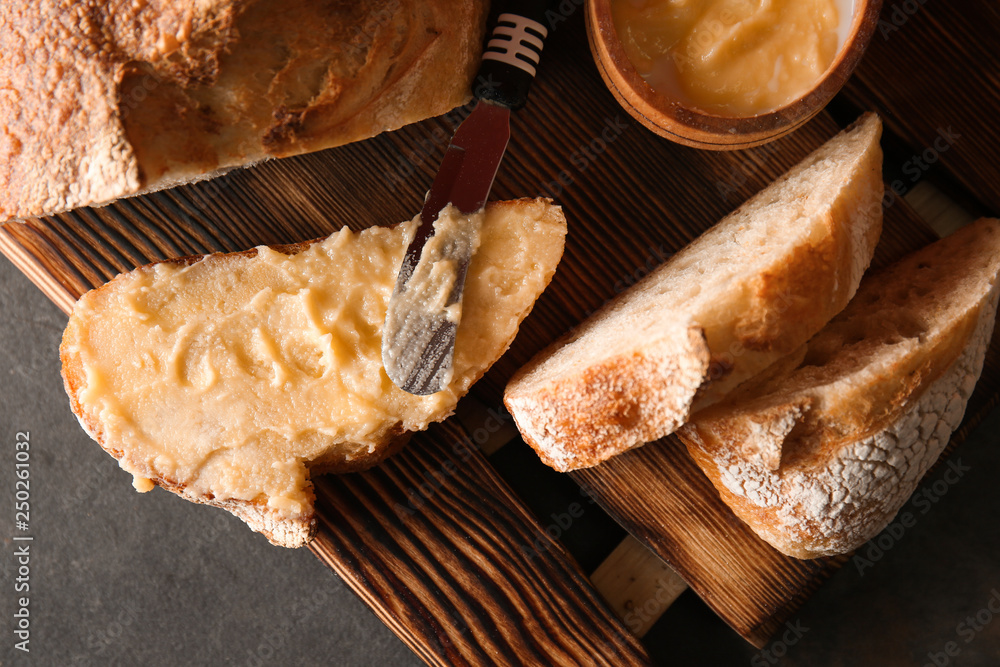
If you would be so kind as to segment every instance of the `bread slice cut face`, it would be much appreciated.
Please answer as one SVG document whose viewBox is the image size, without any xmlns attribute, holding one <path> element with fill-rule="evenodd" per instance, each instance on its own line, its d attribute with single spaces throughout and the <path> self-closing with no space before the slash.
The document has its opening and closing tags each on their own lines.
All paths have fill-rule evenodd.
<svg viewBox="0 0 1000 667">
<path fill-rule="evenodd" d="M 307 542 L 315 525 L 310 473 L 361 470 L 392 454 L 403 436 L 449 416 L 459 398 L 507 350 L 520 324 L 550 280 L 562 254 L 566 227 L 561 209 L 547 200 L 519 200 L 489 205 L 480 226 L 480 245 L 469 267 L 455 352 L 453 378 L 447 389 L 428 396 L 414 396 L 397 388 L 386 376 L 381 362 L 381 330 L 401 259 L 416 227 L 416 220 L 391 228 L 373 227 L 358 233 L 346 229 L 311 243 L 155 263 L 121 275 L 78 300 L 60 346 L 64 381 L 74 412 L 85 429 L 134 476 L 137 490 L 161 486 L 194 501 L 226 508 L 277 544 L 297 547 Z"/>
<path fill-rule="evenodd" d="M 798 351 L 738 389 L 723 402 L 698 413 L 678 434 L 734 512 L 775 548 L 791 556 L 806 558 L 849 552 L 881 532 L 908 498 L 930 466 L 936 461 L 962 419 L 968 399 L 979 376 L 995 322 L 1000 268 L 1000 221 L 985 218 L 867 278 L 848 308 Z"/>
<path fill-rule="evenodd" d="M 509 383 L 504 399 L 525 439 L 549 466 L 561 471 L 593 466 L 612 456 L 671 433 L 687 419 L 693 408 L 713 403 L 731 389 L 804 343 L 848 303 L 867 267 L 881 231 L 881 124 L 871 113 L 835 137 L 649 275 L 529 362 Z"/>
</svg>

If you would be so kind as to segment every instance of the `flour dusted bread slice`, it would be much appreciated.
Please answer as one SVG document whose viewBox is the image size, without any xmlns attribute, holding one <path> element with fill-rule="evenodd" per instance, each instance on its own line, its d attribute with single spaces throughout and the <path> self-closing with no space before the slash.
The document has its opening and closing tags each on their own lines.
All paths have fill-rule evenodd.
<svg viewBox="0 0 1000 667">
<path fill-rule="evenodd" d="M 706 405 L 804 343 L 848 303 L 869 263 L 881 229 L 881 179 L 880 120 L 870 113 L 833 139 L 582 324 L 575 332 L 539 354 L 510 381 L 504 399 L 524 438 L 547 464 L 561 472 L 596 465 L 612 456 L 671 433 L 686 420 L 695 405 Z"/>
<path fill-rule="evenodd" d="M 134 476 L 139 491 L 160 485 L 190 500 L 226 508 L 277 544 L 294 547 L 309 541 L 315 522 L 309 474 L 360 470 L 375 464 L 401 445 L 401 436 L 449 416 L 457 401 L 509 346 L 520 324 L 550 280 L 562 253 L 566 228 L 562 210 L 546 199 L 491 203 L 482 222 L 479 247 L 469 267 L 454 358 L 454 376 L 447 389 L 425 397 L 400 391 L 386 376 L 381 362 L 381 329 L 402 256 L 415 229 L 416 220 L 391 228 L 371 228 L 356 234 L 347 229 L 311 243 L 155 263 L 121 275 L 77 301 L 60 347 L 64 381 L 74 412 L 85 429 Z"/>
<path fill-rule="evenodd" d="M 784 553 L 801 558 L 843 553 L 857 548 L 887 526 L 931 465 L 936 461 L 963 417 L 966 403 L 979 376 L 996 317 L 1000 263 L 1000 221 L 983 219 L 865 279 L 850 306 L 801 349 L 737 390 L 723 402 L 700 412 L 678 432 L 688 449 L 734 511 L 763 538 Z"/>
<path fill-rule="evenodd" d="M 355 141 L 448 111 L 467 100 L 481 50 L 487 0 L 366 0 L 362 2 L 322 2 L 314 0 L 5 0 L 0 5 L 0 154 L 0 220 L 53 213 L 165 187 L 263 159 L 303 153 Z"/>
</svg>

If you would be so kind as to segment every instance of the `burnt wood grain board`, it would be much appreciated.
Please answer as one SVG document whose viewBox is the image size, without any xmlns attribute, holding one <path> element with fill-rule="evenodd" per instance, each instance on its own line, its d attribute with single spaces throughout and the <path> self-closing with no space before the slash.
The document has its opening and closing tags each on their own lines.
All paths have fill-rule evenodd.
<svg viewBox="0 0 1000 667">
<path fill-rule="evenodd" d="M 468 440 L 455 422 L 414 438 L 406 450 L 378 469 L 362 475 L 320 478 L 316 485 L 321 527 L 311 550 L 343 578 L 388 626 L 427 663 L 438 665 L 492 665 L 501 656 L 504 664 L 563 664 L 648 665 L 645 649 L 603 602 L 572 557 L 548 535 L 474 447 L 454 445 Z M 316 209 L 312 202 L 293 210 L 243 208 L 258 216 L 256 224 L 240 229 L 206 221 L 201 212 L 216 207 L 238 207 L 252 200 L 239 180 L 252 172 L 238 172 L 223 178 L 222 184 L 204 184 L 120 202 L 108 208 L 80 210 L 54 217 L 5 225 L 0 248 L 66 311 L 78 295 L 123 271 L 158 259 L 239 248 L 291 238 L 313 238 L 339 227 L 330 220 L 347 220 L 354 229 L 371 225 L 357 216 Z M 400 514 L 398 508 L 411 504 L 413 490 L 429 479 L 443 480 L 425 507 Z M 288 188 L 280 171 L 275 183 L 260 187 Z M 267 226 L 273 220 L 291 221 L 276 231 Z"/>
<path fill-rule="evenodd" d="M 731 512 L 676 437 L 672 436 L 618 456 L 595 468 L 570 473 L 603 508 L 672 567 L 732 627 L 760 648 L 772 635 L 826 578 L 844 563 L 847 557 L 800 560 L 785 556 L 768 545 Z M 995 334 L 987 353 L 982 377 L 968 404 L 965 418 L 928 477 L 997 404 L 1000 387 L 1000 334 Z"/>
<path fill-rule="evenodd" d="M 627 116 L 603 86 L 589 55 L 580 10 L 554 29 L 527 109 L 514 116 L 512 143 L 494 186 L 494 198 L 549 194 L 565 207 L 570 225 L 566 254 L 553 283 L 540 300 L 508 353 L 474 389 L 485 404 L 497 405 L 507 377 L 530 356 L 643 275 L 835 133 L 839 126 L 825 112 L 788 138 L 756 149 L 732 153 L 711 153 L 678 146 L 649 133 Z M 260 243 L 288 243 L 324 235 L 346 224 L 355 229 L 401 221 L 416 213 L 452 131 L 465 113 L 460 111 L 364 142 L 308 156 L 265 163 L 215 180 L 47 218 L 7 224 L 0 233 L 0 249 L 65 310 L 80 293 L 109 279 L 116 273 L 153 260 L 218 250 L 241 250 Z M 795 607 L 829 569 L 823 566 L 806 566 L 792 575 L 792 565 L 777 564 L 773 576 L 779 598 L 763 605 L 739 596 L 755 594 L 750 588 L 726 593 L 725 582 L 705 578 L 698 589 L 722 617 L 756 643 L 761 643 L 777 617 Z M 881 254 L 896 254 L 929 240 L 930 231 L 899 202 L 892 209 Z M 424 656 L 438 655 L 439 634 L 427 635 L 417 616 L 402 613 L 392 627 Z M 689 498 L 700 508 L 712 508 L 717 500 L 710 486 L 687 474 Z M 655 528 L 648 508 L 622 508 L 616 516 L 642 536 L 639 520 Z M 982 384 L 988 393 L 980 405 L 995 402 L 999 370 L 992 356 Z M 395 593 L 407 610 L 419 608 L 410 591 L 397 579 Z M 722 512 L 706 522 L 727 530 L 733 519 Z M 655 488 L 663 472 L 649 469 L 640 481 Z M 745 563 L 759 552 L 756 544 L 733 563 Z M 358 577 L 359 593 L 373 602 L 365 579 Z M 716 564 L 726 566 L 711 553 L 690 554 Z M 322 505 L 325 522 L 337 520 L 330 505 Z M 648 532 L 645 540 L 663 552 L 669 540 L 655 542 Z M 510 583 L 496 580 L 492 584 L 505 590 Z M 701 530 L 699 522 L 691 521 L 691 532 Z M 602 504 L 613 509 L 610 496 Z M 388 476 L 381 483 L 398 484 Z"/>
<path fill-rule="evenodd" d="M 416 436 L 405 451 L 368 472 L 321 478 L 316 485 L 322 528 L 310 549 L 342 578 L 396 634 L 430 665 L 589 665 L 613 667 L 650 663 L 641 644 L 613 614 L 568 553 L 532 517 L 476 449 L 475 442 L 452 421 Z M 432 488 L 414 492 L 421 484 Z"/>
<path fill-rule="evenodd" d="M 614 458 L 595 468 L 570 473 L 605 510 L 678 572 L 693 590 L 740 634 L 759 647 L 763 647 L 774 633 L 825 579 L 843 564 L 847 557 L 801 560 L 785 556 L 757 537 L 750 528 L 733 514 L 675 436 L 671 436 Z M 963 423 L 953 436 L 937 466 L 997 404 L 1000 369 L 1000 336 L 994 336 L 984 366 L 983 376 L 969 402 Z"/>
<path fill-rule="evenodd" d="M 924 177 L 930 168 L 944 167 L 965 190 L 950 193 L 961 198 L 970 193 L 978 202 L 978 212 L 1000 213 L 1000 163 L 995 155 L 1000 142 L 1000 125 L 995 120 L 995 112 L 1000 104 L 1000 53 L 997 48 L 1000 25 L 1000 5 L 994 2 L 962 2 L 960 6 L 949 3 L 885 1 L 880 20 L 863 60 L 844 92 L 859 106 L 882 110 L 886 125 L 910 147 L 895 176 L 907 188 Z"/>
<path fill-rule="evenodd" d="M 730 511 L 679 441 L 672 436 L 613 458 L 597 467 L 570 473 L 603 508 L 672 567 L 734 630 L 761 647 L 808 597 L 810 593 L 844 561 L 840 558 L 801 560 L 785 556 L 760 539 Z M 881 267 L 936 238 L 901 200 L 886 210 L 883 234 L 872 265 Z M 981 385 L 969 408 L 969 421 L 981 418 L 997 391 L 991 379 Z M 1000 374 L 1000 370 L 988 364 L 984 375 Z M 990 351 L 995 363 L 998 337 Z"/>
</svg>

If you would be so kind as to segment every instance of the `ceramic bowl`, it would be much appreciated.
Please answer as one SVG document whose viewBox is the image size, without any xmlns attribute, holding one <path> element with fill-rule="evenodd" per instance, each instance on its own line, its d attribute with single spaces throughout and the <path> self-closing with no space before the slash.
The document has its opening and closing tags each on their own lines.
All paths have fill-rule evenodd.
<svg viewBox="0 0 1000 667">
<path fill-rule="evenodd" d="M 601 75 L 612 93 L 627 111 L 655 133 L 682 144 L 705 149 L 728 150 L 747 148 L 769 142 L 794 130 L 818 113 L 843 86 L 859 62 L 878 22 L 881 0 L 855 0 L 849 31 L 834 60 L 812 89 L 796 100 L 776 110 L 752 116 L 727 116 L 704 112 L 686 105 L 651 87 L 639 74 L 628 58 L 620 41 L 612 17 L 611 0 L 588 0 L 586 12 L 587 31 L 591 49 Z"/>
</svg>

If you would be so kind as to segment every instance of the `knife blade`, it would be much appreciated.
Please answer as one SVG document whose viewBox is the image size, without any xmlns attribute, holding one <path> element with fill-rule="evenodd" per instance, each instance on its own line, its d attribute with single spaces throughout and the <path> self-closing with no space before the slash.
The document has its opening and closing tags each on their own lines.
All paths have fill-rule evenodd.
<svg viewBox="0 0 1000 667">
<path fill-rule="evenodd" d="M 529 2 L 517 12 L 501 13 L 483 55 L 483 62 L 477 77 L 476 106 L 454 134 L 421 210 L 419 224 L 403 258 L 383 326 L 382 349 L 383 365 L 389 378 L 405 392 L 426 396 L 446 388 L 451 381 L 456 331 L 461 318 L 461 301 L 469 262 L 478 245 L 478 223 L 510 137 L 509 113 L 524 106 L 548 30 L 542 23 L 547 2 Z M 454 209 L 468 220 L 459 218 L 460 227 L 456 227 Z M 445 220 L 440 213 L 448 210 Z"/>
</svg>

